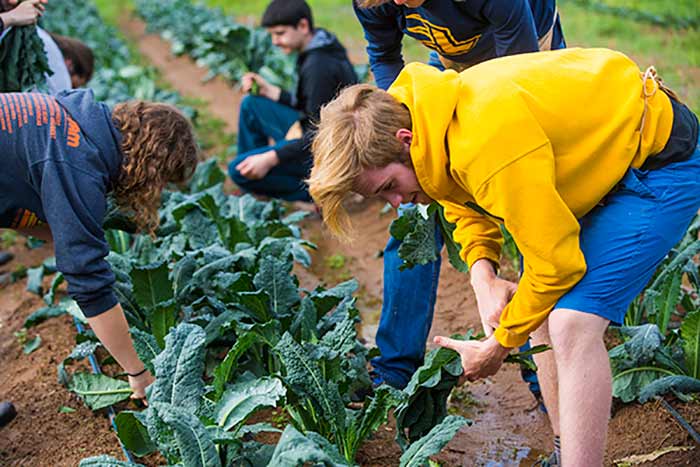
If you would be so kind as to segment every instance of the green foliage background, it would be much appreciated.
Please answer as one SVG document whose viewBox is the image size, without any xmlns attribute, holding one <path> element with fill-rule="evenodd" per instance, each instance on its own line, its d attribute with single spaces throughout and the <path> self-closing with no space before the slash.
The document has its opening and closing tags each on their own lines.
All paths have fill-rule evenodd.
<svg viewBox="0 0 700 467">
<path fill-rule="evenodd" d="M 569 47 L 606 47 L 619 50 L 629 55 L 643 67 L 653 64 L 665 80 L 697 114 L 700 109 L 700 29 L 684 29 L 664 28 L 607 13 L 600 13 L 585 5 L 590 2 L 579 0 L 558 0 L 558 5 L 561 15 L 564 33 Z M 350 0 L 307 0 L 314 12 L 315 23 L 336 33 L 349 52 L 354 63 L 367 63 L 367 58 L 364 49 L 366 45 L 361 27 L 354 15 Z M 597 0 L 593 2 L 616 7 L 622 7 L 658 15 L 669 15 L 692 18 L 700 18 L 700 2 L 696 0 Z M 205 0 L 205 5 L 221 7 L 227 14 L 246 24 L 257 24 L 269 0 Z M 115 24 L 124 13 L 124 9 L 133 7 L 132 1 L 116 2 L 109 0 L 95 0 L 105 18 Z M 407 38 L 402 46 L 406 61 L 426 61 L 428 54 L 427 49 L 414 40 Z"/>
</svg>

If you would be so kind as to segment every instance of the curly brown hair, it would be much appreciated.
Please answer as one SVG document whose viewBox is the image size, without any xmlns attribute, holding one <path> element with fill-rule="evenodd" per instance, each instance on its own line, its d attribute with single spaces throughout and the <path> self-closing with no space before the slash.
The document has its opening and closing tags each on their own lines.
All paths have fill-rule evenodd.
<svg viewBox="0 0 700 467">
<path fill-rule="evenodd" d="M 167 104 L 137 101 L 116 104 L 111 115 L 122 136 L 121 147 L 123 158 L 120 176 L 114 190 L 114 196 L 118 206 L 130 216 L 140 230 L 153 235 L 159 223 L 158 211 L 162 191 L 168 183 L 181 184 L 188 180 L 193 173 L 199 159 L 199 151 L 191 123 L 176 107 Z"/>
</svg>

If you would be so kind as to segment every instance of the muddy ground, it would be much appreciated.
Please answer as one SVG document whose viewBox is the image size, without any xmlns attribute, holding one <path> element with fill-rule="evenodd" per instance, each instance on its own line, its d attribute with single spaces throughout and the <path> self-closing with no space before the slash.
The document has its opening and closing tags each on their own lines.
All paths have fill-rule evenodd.
<svg viewBox="0 0 700 467">
<path fill-rule="evenodd" d="M 0 400 L 13 400 L 19 412 L 17 419 L 0 431 L 0 466 L 75 466 L 84 457 L 101 454 L 123 457 L 104 412 L 92 413 L 56 381 L 56 365 L 73 349 L 75 332 L 72 321 L 66 317 L 49 320 L 30 330 L 28 336 L 41 335 L 43 345 L 31 355 L 23 355 L 19 339 L 13 334 L 21 329 L 25 318 L 43 304 L 40 298 L 25 291 L 26 279 L 0 290 Z M 438 458 L 446 466 L 500 466 L 531 465 L 538 457 L 551 449 L 551 432 L 545 415 L 535 407 L 535 401 L 520 378 L 518 369 L 508 365 L 496 376 L 462 388 L 453 409 L 472 419 L 474 424 L 461 430 Z M 305 221 L 305 237 L 318 245 L 311 270 L 298 272 L 301 282 L 314 285 L 322 281 L 330 286 L 354 276 L 359 281 L 358 302 L 363 318 L 361 337 L 372 345 L 381 307 L 382 287 L 382 260 L 378 255 L 387 240 L 387 228 L 394 214 L 381 214 L 381 204 L 362 203 L 354 206 L 353 216 L 357 226 L 358 242 L 343 245 L 329 237 L 317 220 Z M 655 466 L 700 465 L 700 450 L 662 407 L 654 404 L 624 406 L 611 419 L 606 464 L 613 465 L 625 457 L 653 453 L 663 449 L 678 449 L 643 465 Z M 157 36 L 145 34 L 142 21 L 126 17 L 121 26 L 124 33 L 138 44 L 141 53 L 159 69 L 166 80 L 182 95 L 206 99 L 212 114 L 226 122 L 234 130 L 241 96 L 231 85 L 219 80 L 201 83 L 206 73 L 185 57 L 172 57 L 169 45 Z M 456 333 L 479 324 L 474 297 L 466 276 L 452 269 L 447 261 L 443 261 L 437 304 L 431 335 Z M 364 445 L 357 459 L 364 466 L 397 466 L 400 452 L 393 440 L 394 434 L 390 423 L 379 430 L 374 439 Z M 52 254 L 50 245 L 30 251 L 19 241 L 11 248 L 17 258 L 0 270 L 11 271 L 20 264 L 33 267 Z M 675 406 L 696 429 L 700 429 L 700 409 L 699 405 L 674 402 Z M 74 413 L 59 413 L 61 406 L 75 408 Z"/>
</svg>

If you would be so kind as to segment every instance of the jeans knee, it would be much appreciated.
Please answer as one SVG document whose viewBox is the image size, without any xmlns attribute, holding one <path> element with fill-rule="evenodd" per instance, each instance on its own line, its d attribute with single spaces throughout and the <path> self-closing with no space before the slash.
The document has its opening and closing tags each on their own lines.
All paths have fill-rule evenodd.
<svg viewBox="0 0 700 467">
<path fill-rule="evenodd" d="M 246 95 L 242 100 L 240 106 L 240 112 L 242 113 L 246 113 L 252 110 L 252 109 L 256 104 L 256 100 L 259 97 L 251 95 Z"/>
</svg>

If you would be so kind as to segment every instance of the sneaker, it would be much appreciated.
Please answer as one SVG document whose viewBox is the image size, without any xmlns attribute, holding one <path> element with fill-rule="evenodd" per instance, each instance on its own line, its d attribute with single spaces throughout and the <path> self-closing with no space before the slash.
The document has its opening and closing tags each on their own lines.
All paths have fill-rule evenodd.
<svg viewBox="0 0 700 467">
<path fill-rule="evenodd" d="M 0 402 L 0 428 L 8 424 L 15 418 L 17 414 L 16 410 L 14 406 L 11 402 Z"/>
<path fill-rule="evenodd" d="M 8 252 L 2 251 L 0 251 L 0 265 L 3 265 L 9 262 L 14 259 L 14 258 L 13 254 Z"/>
<path fill-rule="evenodd" d="M 560 463 L 558 458 L 555 452 L 552 452 L 549 457 L 540 459 L 532 465 L 534 467 L 560 467 Z"/>
</svg>

